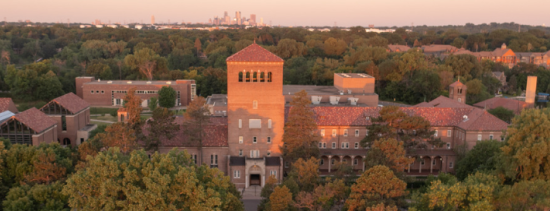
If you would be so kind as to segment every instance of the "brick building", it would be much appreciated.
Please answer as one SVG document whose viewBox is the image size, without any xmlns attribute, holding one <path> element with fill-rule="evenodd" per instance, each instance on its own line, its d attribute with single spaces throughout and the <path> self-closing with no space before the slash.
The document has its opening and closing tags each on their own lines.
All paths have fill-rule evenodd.
<svg viewBox="0 0 550 211">
<path fill-rule="evenodd" d="M 150 98 L 158 96 L 157 92 L 164 86 L 170 86 L 177 92 L 175 106 L 186 106 L 193 100 L 196 95 L 196 85 L 194 80 L 159 81 L 134 81 L 112 80 L 106 81 L 96 80 L 92 77 L 79 77 L 75 78 L 77 95 L 93 106 L 115 106 L 122 107 L 123 99 L 129 89 L 136 87 L 136 95 L 141 97 L 143 107 L 147 107 Z"/>
<path fill-rule="evenodd" d="M 88 134 L 98 126 L 90 124 L 90 105 L 85 101 L 73 93 L 69 93 L 54 99 L 39 109 L 50 118 L 58 123 L 57 134 L 58 142 L 62 145 L 69 145 L 76 147 L 88 139 Z"/>
<path fill-rule="evenodd" d="M 368 150 L 361 147 L 359 143 L 367 133 L 366 126 L 371 124 L 370 119 L 379 116 L 378 97 L 374 92 L 374 78 L 365 74 L 335 74 L 334 86 L 283 86 L 283 60 L 256 44 L 252 45 L 227 58 L 228 72 L 228 95 L 211 96 L 207 102 L 212 114 L 210 126 L 204 127 L 206 137 L 204 151 L 202 157 L 203 163 L 219 168 L 227 174 L 239 189 L 254 185 L 264 185 L 266 176 L 273 175 L 281 182 L 284 171 L 291 165 L 282 159 L 280 149 L 286 114 L 290 108 L 288 104 L 290 98 L 298 91 L 306 90 L 312 101 L 311 107 L 315 115 L 319 133 L 322 138 L 319 144 L 321 151 L 321 163 L 319 168 L 322 174 L 331 174 L 336 162 L 345 162 L 352 165 L 358 173 L 364 170 L 363 158 Z M 440 148 L 431 146 L 423 150 L 417 150 L 409 155 L 418 159 L 404 171 L 410 175 L 436 174 L 440 172 L 453 172 L 456 155 L 452 148 L 465 144 L 471 149 L 479 140 L 494 139 L 499 140 L 508 124 L 495 117 L 483 110 L 465 104 L 467 86 L 457 81 L 451 87 L 451 98 L 441 96 L 434 101 L 422 103 L 414 107 L 401 108 L 406 114 L 424 117 L 429 121 L 436 136 L 446 143 Z M 174 139 L 161 141 L 160 151 L 165 152 L 174 147 L 188 151 L 197 161 L 198 147 L 188 140 L 182 132 L 183 128 Z M 177 117 L 176 122 L 181 125 L 185 121 L 184 117 Z M 226 111 L 226 115 L 216 115 L 217 111 Z M 218 104 L 222 104 L 218 109 L 214 106 Z"/>
<path fill-rule="evenodd" d="M 0 137 L 2 137 L 10 140 L 12 144 L 25 144 L 37 146 L 43 143 L 48 143 L 57 142 L 57 129 L 58 125 L 57 122 L 51 119 L 46 115 L 35 108 L 32 108 L 15 114 L 10 111 L 5 111 L 0 114 Z"/>
<path fill-rule="evenodd" d="M 9 111 L 13 113 L 17 113 L 19 112 L 12 99 L 10 98 L 0 98 L 0 112 Z"/>
</svg>

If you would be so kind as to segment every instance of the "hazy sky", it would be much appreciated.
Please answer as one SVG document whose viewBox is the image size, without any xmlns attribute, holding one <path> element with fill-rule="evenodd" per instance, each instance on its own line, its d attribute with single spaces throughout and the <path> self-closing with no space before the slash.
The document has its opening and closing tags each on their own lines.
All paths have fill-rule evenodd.
<svg viewBox="0 0 550 211">
<path fill-rule="evenodd" d="M 258 23 L 262 16 L 265 23 L 272 21 L 273 25 L 298 26 L 333 26 L 335 22 L 340 26 L 352 26 L 361 25 L 390 26 L 417 25 L 462 25 L 469 22 L 477 24 L 495 22 L 513 22 L 534 25 L 550 24 L 550 0 L 419 0 L 290 0 L 265 1 L 259 0 L 120 0 L 94 0 L 90 1 L 76 0 L 3 0 L 0 9 L 0 21 L 5 17 L 8 21 L 29 20 L 36 22 L 66 22 L 68 18 L 72 22 L 82 22 L 89 23 L 96 19 L 100 19 L 104 22 L 141 22 L 150 23 L 151 15 L 155 16 L 156 22 L 206 22 L 215 16 L 222 17 L 226 10 L 233 19 L 236 11 L 240 11 L 244 17 L 250 17 L 250 14 L 256 14 Z"/>
</svg>

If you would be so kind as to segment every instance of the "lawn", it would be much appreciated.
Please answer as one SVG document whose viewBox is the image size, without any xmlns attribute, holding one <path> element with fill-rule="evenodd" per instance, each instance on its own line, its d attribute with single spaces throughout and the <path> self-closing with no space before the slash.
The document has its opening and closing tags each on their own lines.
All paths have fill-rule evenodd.
<svg viewBox="0 0 550 211">
<path fill-rule="evenodd" d="M 95 121 L 92 119 L 89 121 L 93 124 L 95 124 L 99 126 L 104 125 L 108 126 L 112 124 L 111 123 L 99 122 Z"/>
<path fill-rule="evenodd" d="M 115 117 L 118 110 L 118 108 L 113 108 L 95 107 L 91 107 L 90 110 L 90 114 L 94 115 L 95 114 L 100 114 L 104 115 L 105 114 L 109 115 L 111 114 L 115 114 Z"/>
<path fill-rule="evenodd" d="M 94 118 L 96 120 L 101 120 L 105 121 L 118 122 L 117 117 L 114 117 L 108 114 L 107 115 L 101 116 L 92 116 L 90 117 L 93 122 Z"/>
</svg>

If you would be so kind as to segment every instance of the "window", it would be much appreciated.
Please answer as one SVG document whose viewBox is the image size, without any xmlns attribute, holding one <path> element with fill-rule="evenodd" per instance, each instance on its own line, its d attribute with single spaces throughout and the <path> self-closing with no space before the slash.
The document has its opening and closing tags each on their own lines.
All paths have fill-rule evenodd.
<svg viewBox="0 0 550 211">
<path fill-rule="evenodd" d="M 447 130 L 447 137 L 452 137 L 452 131 L 451 130 Z"/>
<path fill-rule="evenodd" d="M 275 170 L 271 170 L 270 172 L 270 176 L 271 175 L 275 177 L 277 177 L 277 171 Z"/>
<path fill-rule="evenodd" d="M 358 158 L 355 158 L 353 164 L 354 165 L 358 165 Z"/>
<path fill-rule="evenodd" d="M 324 160 L 322 158 L 320 161 L 320 165 L 324 165 Z"/>
<path fill-rule="evenodd" d="M 238 170 L 234 171 L 234 178 L 240 178 L 240 172 L 241 171 Z"/>
<path fill-rule="evenodd" d="M 331 165 L 334 165 L 335 163 L 335 159 L 331 159 Z"/>
<path fill-rule="evenodd" d="M 257 109 L 258 108 L 258 104 L 257 100 L 254 100 L 253 103 L 253 109 Z"/>
<path fill-rule="evenodd" d="M 359 143 L 357 141 L 354 145 L 354 148 L 357 149 L 359 148 Z"/>
<path fill-rule="evenodd" d="M 284 163 L 284 167 L 287 168 L 289 167 L 289 162 L 287 161 L 285 162 Z"/>
<path fill-rule="evenodd" d="M 271 137 L 267 137 L 267 143 L 271 143 Z"/>
<path fill-rule="evenodd" d="M 336 143 L 334 141 L 332 144 L 332 148 L 335 149 L 336 149 Z"/>
<path fill-rule="evenodd" d="M 326 143 L 323 142 L 323 148 L 326 148 Z"/>
<path fill-rule="evenodd" d="M 254 72 L 253 75 L 253 82 L 258 82 L 258 76 L 257 72 Z"/>
<path fill-rule="evenodd" d="M 321 129 L 321 134 L 320 132 L 322 138 L 323 137 L 325 136 L 325 129 Z"/>
<path fill-rule="evenodd" d="M 344 137 L 347 137 L 348 135 L 348 130 L 346 128 L 344 131 Z"/>
<path fill-rule="evenodd" d="M 243 156 L 243 150 L 241 148 L 239 151 L 239 156 Z"/>
<path fill-rule="evenodd" d="M 265 74 L 266 73 L 262 72 L 260 74 L 260 82 L 265 82 Z"/>
<path fill-rule="evenodd" d="M 434 137 L 438 137 L 438 130 L 435 130 L 434 133 Z"/>
<path fill-rule="evenodd" d="M 449 168 L 453 168 L 453 162 L 449 162 Z"/>
<path fill-rule="evenodd" d="M 502 135 L 501 137 L 501 141 L 504 141 L 504 137 Z"/>
<path fill-rule="evenodd" d="M 252 129 L 257 129 L 261 128 L 261 119 L 249 119 L 249 128 Z"/>
<path fill-rule="evenodd" d="M 250 153 L 250 157 L 253 158 L 258 158 L 259 156 L 259 150 L 251 150 Z"/>
<path fill-rule="evenodd" d="M 358 137 L 359 135 L 359 130 L 357 128 L 355 131 L 355 137 Z"/>
<path fill-rule="evenodd" d="M 91 94 L 94 94 L 94 92 L 95 91 L 91 90 Z"/>
<path fill-rule="evenodd" d="M 243 72 L 239 72 L 238 79 L 239 82 L 243 82 Z"/>
<path fill-rule="evenodd" d="M 257 143 L 257 137 L 253 137 L 253 143 Z"/>
<path fill-rule="evenodd" d="M 271 154 L 271 152 L 269 151 L 267 151 L 267 156 L 270 156 Z"/>
<path fill-rule="evenodd" d="M 337 131 L 338 130 L 334 129 L 332 131 L 332 137 L 336 137 Z"/>
<path fill-rule="evenodd" d="M 250 82 L 250 72 L 246 72 L 246 82 Z"/>
<path fill-rule="evenodd" d="M 104 94 L 104 90 L 103 91 L 102 89 L 101 94 Z"/>
<path fill-rule="evenodd" d="M 270 119 L 268 119 L 268 128 L 272 128 L 272 120 Z"/>
<path fill-rule="evenodd" d="M 447 148 L 447 149 L 451 149 L 451 144 L 449 143 L 446 144 Z"/>
<path fill-rule="evenodd" d="M 478 134 L 477 139 L 479 141 L 483 140 L 482 139 L 482 135 L 480 134 Z"/>
<path fill-rule="evenodd" d="M 273 73 L 269 72 L 267 74 L 267 82 L 272 82 L 272 74 Z"/>
<path fill-rule="evenodd" d="M 196 155 L 192 155 L 192 158 L 195 164 L 197 164 L 197 155 L 195 154 Z"/>
<path fill-rule="evenodd" d="M 239 136 L 239 144 L 243 144 L 243 140 L 244 140 L 243 136 Z"/>
<path fill-rule="evenodd" d="M 341 144 L 341 148 L 344 149 L 348 149 L 349 147 L 349 143 L 347 142 L 342 142 Z"/>
<path fill-rule="evenodd" d="M 319 145 L 319 148 L 322 148 L 322 143 L 320 141 L 318 145 Z"/>
<path fill-rule="evenodd" d="M 99 90 L 96 90 L 96 94 L 99 94 Z"/>
<path fill-rule="evenodd" d="M 436 164 L 436 160 L 434 158 L 432 161 L 432 165 L 435 166 Z"/>
<path fill-rule="evenodd" d="M 366 133 L 366 136 L 368 136 L 369 130 L 367 128 L 365 135 Z"/>
<path fill-rule="evenodd" d="M 239 119 L 239 128 L 242 128 L 242 119 Z"/>
<path fill-rule="evenodd" d="M 66 131 L 67 129 L 67 127 L 66 116 L 62 116 L 61 118 L 62 122 L 62 131 Z"/>
<path fill-rule="evenodd" d="M 491 135 L 490 133 L 489 140 L 493 140 L 494 137 L 492 133 Z"/>
<path fill-rule="evenodd" d="M 218 163 L 218 155 L 212 154 L 211 157 L 211 165 L 217 165 Z"/>
</svg>

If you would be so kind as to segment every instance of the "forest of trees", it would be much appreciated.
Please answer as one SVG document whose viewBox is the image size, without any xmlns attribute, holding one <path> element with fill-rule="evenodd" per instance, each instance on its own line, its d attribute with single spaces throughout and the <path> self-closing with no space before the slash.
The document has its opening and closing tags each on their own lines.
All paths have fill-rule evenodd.
<svg viewBox="0 0 550 211">
<path fill-rule="evenodd" d="M 342 72 L 356 72 L 367 73 L 376 77 L 376 91 L 382 100 L 394 100 L 412 104 L 430 100 L 440 95 L 446 95 L 448 85 L 459 78 L 468 85 L 469 104 L 489 98 L 500 86 L 499 82 L 489 75 L 493 71 L 501 71 L 506 74 L 509 85 L 505 91 L 512 95 L 525 88 L 527 75 L 539 76 L 538 91 L 550 90 L 550 73 L 547 69 L 529 64 L 519 64 L 512 69 L 487 61 L 480 62 L 468 55 L 452 56 L 445 60 L 425 56 L 419 52 L 386 53 L 387 44 L 427 45 L 432 44 L 447 44 L 472 50 L 493 50 L 505 42 L 513 51 L 529 51 L 546 52 L 550 47 L 550 37 L 544 29 L 533 28 L 520 32 L 509 29 L 513 24 L 486 25 L 442 27 L 427 27 L 422 31 L 418 27 L 412 32 L 408 32 L 403 28 L 398 28 L 395 33 L 366 33 L 363 27 L 351 27 L 349 32 L 335 28 L 329 32 L 309 31 L 304 28 L 259 28 L 206 31 L 194 30 L 139 30 L 124 28 L 83 29 L 61 25 L 29 27 L 10 25 L 0 28 L 0 89 L 13 91 L 15 97 L 27 100 L 47 100 L 75 90 L 74 77 L 87 75 L 106 80 L 193 79 L 197 81 L 199 94 L 205 97 L 214 93 L 226 93 L 226 58 L 254 42 L 259 44 L 284 59 L 284 84 L 299 84 L 332 85 L 333 73 Z M 464 29 L 489 27 L 490 29 L 478 31 Z"/>
</svg>

